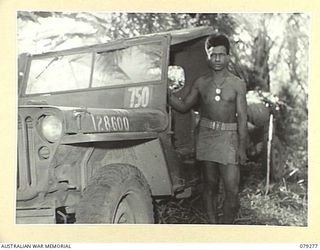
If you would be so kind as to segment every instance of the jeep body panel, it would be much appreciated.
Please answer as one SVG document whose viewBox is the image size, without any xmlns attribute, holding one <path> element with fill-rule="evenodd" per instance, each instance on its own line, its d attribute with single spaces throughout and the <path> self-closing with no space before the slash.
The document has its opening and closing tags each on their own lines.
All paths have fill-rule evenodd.
<svg viewBox="0 0 320 250">
<path fill-rule="evenodd" d="M 126 143 L 126 146 L 124 146 L 119 142 L 116 147 L 113 143 L 113 147 L 106 151 L 102 160 L 102 165 L 107 165 L 115 163 L 122 163 L 132 165 L 137 167 L 144 175 L 148 182 L 153 196 L 172 195 L 174 191 L 172 185 L 173 183 L 170 176 L 169 170 L 167 166 L 166 157 L 163 150 L 161 142 L 159 138 L 151 140 L 147 140 L 142 143 Z"/>
</svg>

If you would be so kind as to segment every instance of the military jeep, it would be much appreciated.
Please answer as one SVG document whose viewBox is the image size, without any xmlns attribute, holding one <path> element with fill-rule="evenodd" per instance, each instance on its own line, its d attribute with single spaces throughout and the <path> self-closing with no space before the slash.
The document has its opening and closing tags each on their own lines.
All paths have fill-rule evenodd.
<svg viewBox="0 0 320 250">
<path fill-rule="evenodd" d="M 201 65 L 206 65 L 204 51 L 200 49 L 206 36 L 212 34 L 214 30 L 205 27 L 120 40 L 108 43 L 34 55 L 23 55 L 19 61 L 18 153 L 16 223 L 154 223 L 152 197 L 171 196 L 186 193 L 188 185 L 180 170 L 182 164 L 175 150 L 185 143 L 184 139 L 172 140 L 175 134 L 171 110 L 167 104 L 168 78 L 168 65 L 173 64 L 188 68 L 186 78 L 191 82 L 200 75 Z M 188 65 L 186 60 L 200 58 L 196 65 Z M 188 131 L 192 125 L 187 125 L 177 133 L 183 138 L 181 131 Z"/>
<path fill-rule="evenodd" d="M 180 198 L 190 196 L 194 179 L 190 166 L 194 166 L 194 131 L 196 127 L 195 113 L 180 114 L 171 110 L 167 103 L 168 86 L 172 79 L 168 76 L 169 69 L 176 67 L 183 69 L 184 87 L 176 94 L 182 96 L 186 94 L 194 80 L 208 72 L 204 43 L 207 36 L 214 33 L 208 26 L 119 40 L 108 43 L 32 55 L 25 54 L 20 57 L 18 64 L 19 70 L 18 83 L 19 87 L 18 110 L 18 147 L 16 223 L 78 223 L 82 224 L 109 223 L 154 223 L 153 199 L 170 196 Z"/>
</svg>

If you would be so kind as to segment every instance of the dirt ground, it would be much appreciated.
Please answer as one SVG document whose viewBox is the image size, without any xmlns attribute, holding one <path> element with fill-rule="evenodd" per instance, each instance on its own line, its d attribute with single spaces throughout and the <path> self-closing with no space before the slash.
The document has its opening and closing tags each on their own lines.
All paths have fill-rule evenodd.
<svg viewBox="0 0 320 250">
<path fill-rule="evenodd" d="M 241 207 L 235 222 L 236 225 L 270 225 L 293 226 L 307 226 L 307 195 L 306 184 L 301 185 L 294 182 L 286 182 L 284 178 L 282 183 L 271 183 L 269 192 L 265 195 L 265 175 L 264 171 L 259 163 L 251 162 L 241 168 L 240 199 Z M 203 205 L 201 192 L 201 183 L 198 183 L 194 188 L 195 191 L 191 197 L 183 199 L 179 199 L 170 198 L 155 202 L 156 223 L 163 224 L 208 224 L 208 219 Z M 223 190 L 221 190 L 220 199 L 220 209 L 222 208 L 223 196 Z M 222 216 L 222 210 L 218 214 Z"/>
</svg>

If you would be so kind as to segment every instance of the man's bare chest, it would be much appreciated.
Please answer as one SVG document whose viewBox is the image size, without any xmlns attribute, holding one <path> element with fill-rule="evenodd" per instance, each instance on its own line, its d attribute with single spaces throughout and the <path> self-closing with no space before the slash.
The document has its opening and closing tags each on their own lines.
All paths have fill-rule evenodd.
<svg viewBox="0 0 320 250">
<path fill-rule="evenodd" d="M 217 104 L 221 102 L 223 103 L 227 102 L 228 103 L 234 103 L 236 99 L 236 92 L 231 83 L 227 83 L 223 86 L 219 88 L 212 82 L 214 81 L 209 81 L 205 83 L 204 83 L 202 87 L 200 88 L 200 92 L 202 103 L 206 104 L 210 104 L 215 103 Z"/>
</svg>

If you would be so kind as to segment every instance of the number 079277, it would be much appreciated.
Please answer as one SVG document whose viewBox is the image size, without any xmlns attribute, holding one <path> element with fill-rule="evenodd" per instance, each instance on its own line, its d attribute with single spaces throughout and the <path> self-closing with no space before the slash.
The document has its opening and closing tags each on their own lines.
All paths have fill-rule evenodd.
<svg viewBox="0 0 320 250">
<path fill-rule="evenodd" d="M 301 244 L 299 245 L 301 249 L 314 249 L 318 248 L 318 244 Z"/>
</svg>

